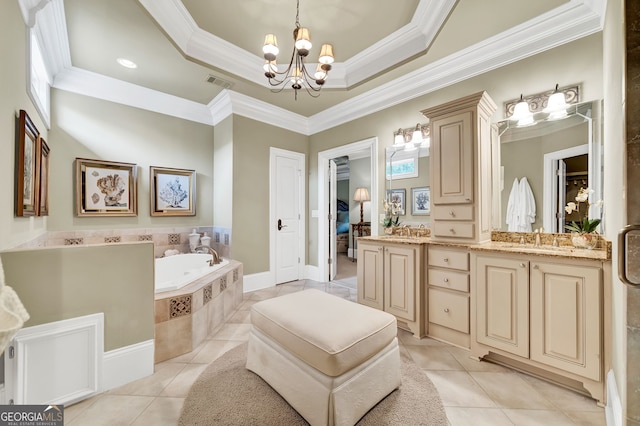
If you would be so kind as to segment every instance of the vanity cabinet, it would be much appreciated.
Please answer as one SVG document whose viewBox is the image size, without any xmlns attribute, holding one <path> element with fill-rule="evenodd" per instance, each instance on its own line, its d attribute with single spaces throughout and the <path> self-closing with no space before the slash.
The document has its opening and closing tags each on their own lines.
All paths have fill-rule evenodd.
<svg viewBox="0 0 640 426">
<path fill-rule="evenodd" d="M 424 274 L 423 269 L 424 246 L 420 244 L 403 244 L 385 243 L 360 239 L 358 243 L 357 271 L 358 303 L 382 310 L 392 314 L 397 318 L 398 325 L 411 331 L 416 338 L 424 337 L 424 307 L 422 302 Z"/>
<path fill-rule="evenodd" d="M 469 254 L 467 250 L 463 248 L 442 247 L 429 244 L 428 251 L 428 293 L 427 297 L 428 303 L 428 314 L 427 335 L 465 348 L 469 348 L 470 334 L 470 295 Z"/>
<path fill-rule="evenodd" d="M 489 241 L 491 228 L 492 171 L 491 116 L 497 107 L 485 91 L 438 106 L 421 111 L 429 120 L 431 138 L 430 163 L 432 228 L 431 235 L 433 240 L 442 240 L 472 242 Z"/>
<path fill-rule="evenodd" d="M 476 328 L 472 331 L 471 354 L 478 359 L 496 354 L 503 359 L 516 361 L 519 368 L 531 367 L 532 372 L 575 387 L 575 382 L 590 392 L 592 397 L 600 401 L 604 399 L 604 348 L 603 297 L 604 291 L 602 263 L 597 261 L 568 259 L 552 261 L 540 256 L 479 254 L 473 253 L 472 258 L 472 314 Z"/>
</svg>

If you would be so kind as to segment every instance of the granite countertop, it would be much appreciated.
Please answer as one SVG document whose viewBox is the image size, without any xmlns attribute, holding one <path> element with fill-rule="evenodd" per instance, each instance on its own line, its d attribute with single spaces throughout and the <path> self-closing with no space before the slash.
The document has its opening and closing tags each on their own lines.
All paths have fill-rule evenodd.
<svg viewBox="0 0 640 426">
<path fill-rule="evenodd" d="M 605 249 L 596 249 L 592 250 L 577 248 L 567 245 L 556 247 L 552 245 L 543 245 L 536 247 L 532 244 L 522 244 L 509 242 L 495 241 L 491 241 L 483 243 L 471 243 L 440 241 L 434 240 L 430 237 L 409 237 L 393 235 L 382 235 L 380 236 L 370 236 L 357 238 L 360 240 L 376 242 L 402 244 L 424 244 L 453 247 L 458 248 L 466 248 L 473 251 L 498 252 L 520 254 L 530 254 L 540 256 L 598 260 L 605 261 L 610 260 L 611 256 L 610 251 Z"/>
</svg>

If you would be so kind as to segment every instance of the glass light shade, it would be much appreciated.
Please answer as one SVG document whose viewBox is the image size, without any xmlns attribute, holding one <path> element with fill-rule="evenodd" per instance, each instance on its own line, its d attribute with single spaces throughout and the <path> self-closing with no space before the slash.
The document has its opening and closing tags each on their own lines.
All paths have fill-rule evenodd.
<svg viewBox="0 0 640 426">
<path fill-rule="evenodd" d="M 327 72 L 323 69 L 322 68 L 321 64 L 318 64 L 314 77 L 317 80 L 324 80 L 327 76 Z"/>
<path fill-rule="evenodd" d="M 523 100 L 521 95 L 521 100 L 515 105 L 513 115 L 509 118 L 512 120 L 518 121 L 523 119 L 527 119 L 533 115 L 530 111 L 529 106 L 527 102 Z"/>
<path fill-rule="evenodd" d="M 265 64 L 263 66 L 265 73 L 276 73 L 277 71 L 277 65 L 275 60 L 269 61 L 270 60 L 265 60 Z"/>
<path fill-rule="evenodd" d="M 319 62 L 322 64 L 332 64 L 334 61 L 333 48 L 331 44 L 323 44 L 321 48 L 321 50 L 319 58 Z"/>
<path fill-rule="evenodd" d="M 517 123 L 516 127 L 525 127 L 530 126 L 536 124 L 536 123 L 533 118 L 533 116 L 531 113 L 529 116 L 521 118 Z"/>
<path fill-rule="evenodd" d="M 405 141 L 402 129 L 398 129 L 398 131 L 396 132 L 394 132 L 394 146 L 398 147 L 404 145 Z"/>
<path fill-rule="evenodd" d="M 360 187 L 362 188 L 357 188 L 355 191 L 354 197 L 354 201 L 364 202 L 365 201 L 370 201 L 370 196 L 367 188 L 364 188 Z"/>
<path fill-rule="evenodd" d="M 297 32 L 295 44 L 296 48 L 303 57 L 307 55 L 312 46 L 308 29 L 303 27 L 299 27 L 301 28 L 297 28 Z"/>
<path fill-rule="evenodd" d="M 266 60 L 272 61 L 276 59 L 276 55 L 279 53 L 279 49 L 277 45 L 277 37 L 273 34 L 267 34 L 265 37 L 265 41 L 263 47 L 263 53 Z"/>
<path fill-rule="evenodd" d="M 547 107 L 542 111 L 546 113 L 551 113 L 558 112 L 562 110 L 566 110 L 568 104 L 566 103 L 564 93 L 556 91 L 549 97 Z"/>
<path fill-rule="evenodd" d="M 422 143 L 423 137 L 421 128 L 419 124 L 417 124 L 415 129 L 412 134 L 412 136 L 411 143 L 415 145 L 415 146 L 419 146 Z"/>
</svg>

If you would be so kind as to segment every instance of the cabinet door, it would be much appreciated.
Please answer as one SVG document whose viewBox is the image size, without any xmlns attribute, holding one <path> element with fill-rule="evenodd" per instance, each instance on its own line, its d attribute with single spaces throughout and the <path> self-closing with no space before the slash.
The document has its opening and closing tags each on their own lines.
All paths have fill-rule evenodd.
<svg viewBox="0 0 640 426">
<path fill-rule="evenodd" d="M 473 202 L 473 150 L 474 146 L 473 131 L 473 114 L 470 110 L 461 113 L 434 120 L 432 127 L 431 164 L 433 168 L 432 179 L 431 199 L 434 204 L 467 204 Z"/>
<path fill-rule="evenodd" d="M 360 241 L 357 251 L 357 282 L 358 292 L 357 297 L 359 303 L 382 310 L 384 308 L 383 301 L 383 247 L 378 244 L 366 244 Z"/>
<path fill-rule="evenodd" d="M 555 367 L 595 380 L 601 380 L 601 302 L 602 273 L 600 268 L 538 262 L 531 262 L 531 359 Z"/>
<path fill-rule="evenodd" d="M 476 340 L 480 343 L 524 357 L 529 357 L 529 303 L 528 262 L 517 258 L 501 258 L 477 256 L 476 295 Z"/>
<path fill-rule="evenodd" d="M 416 266 L 417 258 L 416 249 L 408 246 L 385 246 L 384 251 L 384 310 L 398 317 L 410 321 L 415 321 L 415 306 Z"/>
</svg>

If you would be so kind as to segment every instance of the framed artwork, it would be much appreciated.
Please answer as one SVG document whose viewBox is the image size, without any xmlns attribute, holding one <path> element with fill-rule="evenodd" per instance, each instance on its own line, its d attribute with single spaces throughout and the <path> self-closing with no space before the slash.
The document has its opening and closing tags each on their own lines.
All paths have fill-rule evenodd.
<svg viewBox="0 0 640 426">
<path fill-rule="evenodd" d="M 40 216 L 48 216 L 48 207 L 49 201 L 48 194 L 50 166 L 49 157 L 50 149 L 46 142 L 43 138 L 39 137 L 38 142 L 38 153 L 37 157 L 38 161 L 38 174 L 39 202 L 39 206 L 37 214 Z"/>
<path fill-rule="evenodd" d="M 20 110 L 17 122 L 16 155 L 15 210 L 16 216 L 33 216 L 37 214 L 39 200 L 38 199 L 39 194 L 37 169 L 38 161 L 38 143 L 39 133 L 26 111 Z"/>
<path fill-rule="evenodd" d="M 412 188 L 412 215 L 430 215 L 430 187 L 419 187 L 417 188 Z"/>
<path fill-rule="evenodd" d="M 81 217 L 86 216 L 137 216 L 137 164 L 124 163 L 76 158 L 75 176 L 76 180 L 76 214 Z"/>
<path fill-rule="evenodd" d="M 195 216 L 196 212 L 196 202 L 195 198 L 196 190 L 196 174 L 195 170 L 180 169 L 150 166 L 150 176 L 151 216 Z"/>
<path fill-rule="evenodd" d="M 406 205 L 405 201 L 406 197 L 406 189 L 393 189 L 387 191 L 390 201 L 398 204 L 401 211 L 400 215 L 405 215 L 406 209 Z"/>
</svg>

